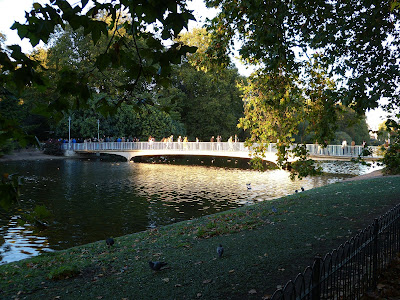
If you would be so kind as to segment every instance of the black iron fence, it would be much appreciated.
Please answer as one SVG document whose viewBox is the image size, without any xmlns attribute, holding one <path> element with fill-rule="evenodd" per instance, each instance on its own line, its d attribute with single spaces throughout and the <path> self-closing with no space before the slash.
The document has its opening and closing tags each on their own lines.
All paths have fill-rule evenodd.
<svg viewBox="0 0 400 300">
<path fill-rule="evenodd" d="M 375 222 L 369 226 L 348 241 L 341 245 L 330 253 L 326 254 L 324 258 L 316 257 L 312 266 L 308 266 L 303 273 L 298 274 L 295 280 L 287 283 L 284 288 L 276 291 L 271 298 L 272 300 L 287 299 L 358 299 L 370 288 L 376 286 L 378 275 L 400 251 L 400 204 L 399 204 L 383 215 L 373 221 Z"/>
</svg>

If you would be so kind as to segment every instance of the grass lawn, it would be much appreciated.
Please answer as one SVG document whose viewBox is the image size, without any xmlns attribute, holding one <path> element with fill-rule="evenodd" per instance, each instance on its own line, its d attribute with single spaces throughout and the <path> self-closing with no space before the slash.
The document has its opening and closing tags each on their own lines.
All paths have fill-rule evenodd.
<svg viewBox="0 0 400 300">
<path fill-rule="evenodd" d="M 210 299 L 260 299 L 273 293 L 277 287 L 292 279 L 310 263 L 316 254 L 323 255 L 356 234 L 361 229 L 372 223 L 374 218 L 386 212 L 400 201 L 400 177 L 383 177 L 372 179 L 338 183 L 277 199 L 155 229 L 116 238 L 114 246 L 108 249 L 105 240 L 0 266 L 0 299 Z M 150 270 L 148 260 L 168 262 L 168 268 L 157 272 Z M 217 257 L 216 248 L 221 243 L 225 250 L 222 258 Z M 272 206 L 277 207 L 277 213 L 272 212 Z"/>
</svg>

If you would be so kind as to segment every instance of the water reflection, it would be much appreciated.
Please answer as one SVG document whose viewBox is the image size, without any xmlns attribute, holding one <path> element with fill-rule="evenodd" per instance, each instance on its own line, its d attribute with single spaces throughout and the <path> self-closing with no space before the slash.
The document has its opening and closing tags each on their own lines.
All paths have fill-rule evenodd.
<svg viewBox="0 0 400 300">
<path fill-rule="evenodd" d="M 308 178 L 301 181 L 290 181 L 288 173 L 281 170 L 268 171 L 263 173 L 249 170 L 188 165 L 176 165 L 166 161 L 166 164 L 133 163 L 93 160 L 69 160 L 11 162 L 2 164 L 0 170 L 19 174 L 25 178 L 21 199 L 26 209 L 36 204 L 45 204 L 52 212 L 54 217 L 49 228 L 41 232 L 36 232 L 28 225 L 20 226 L 17 222 L 20 212 L 16 211 L 5 212 L 0 210 L 0 264 L 9 262 L 40 254 L 45 251 L 53 251 L 103 239 L 109 236 L 118 236 L 209 214 L 287 195 L 302 187 L 309 189 L 339 181 L 350 175 L 338 174 L 342 170 L 350 170 L 350 174 L 363 174 L 370 170 L 365 167 L 352 168 L 346 163 L 340 162 L 336 163 L 324 162 L 323 169 L 337 173 L 320 177 Z M 246 183 L 251 183 L 251 191 L 246 188 Z M 206 159 L 197 158 L 204 163 Z M 235 163 L 235 159 L 228 163 Z"/>
<path fill-rule="evenodd" d="M 47 241 L 47 238 L 35 235 L 33 231 L 26 227 L 18 225 L 18 216 L 12 216 L 8 224 L 0 229 L 0 231 L 2 234 L 2 244 L 0 248 L 0 264 L 19 260 L 40 254 L 47 251 L 52 251 Z"/>
</svg>

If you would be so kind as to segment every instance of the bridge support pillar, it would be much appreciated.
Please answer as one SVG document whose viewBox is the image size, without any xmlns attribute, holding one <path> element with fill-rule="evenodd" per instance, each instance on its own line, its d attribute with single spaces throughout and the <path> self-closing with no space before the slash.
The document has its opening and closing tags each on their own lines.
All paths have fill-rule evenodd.
<svg viewBox="0 0 400 300">
<path fill-rule="evenodd" d="M 126 158 L 127 162 L 128 162 L 136 155 L 131 154 L 133 153 L 127 152 L 116 152 L 112 154 L 115 154 Z"/>
<path fill-rule="evenodd" d="M 65 150 L 64 152 L 64 156 L 70 157 L 75 156 L 76 156 L 76 154 L 74 150 Z"/>
</svg>

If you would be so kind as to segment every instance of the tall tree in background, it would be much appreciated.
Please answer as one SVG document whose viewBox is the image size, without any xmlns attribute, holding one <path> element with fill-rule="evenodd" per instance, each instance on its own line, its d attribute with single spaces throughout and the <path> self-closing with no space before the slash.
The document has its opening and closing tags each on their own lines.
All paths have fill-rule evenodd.
<svg viewBox="0 0 400 300">
<path fill-rule="evenodd" d="M 238 75 L 238 71 L 232 63 L 226 68 L 222 68 L 208 59 L 205 52 L 210 42 L 210 36 L 204 28 L 196 28 L 192 31 L 187 33 L 181 34 L 179 40 L 188 45 L 197 47 L 197 52 L 187 55 L 187 60 L 180 65 L 175 67 L 171 79 L 171 86 L 167 88 L 159 88 L 159 97 L 169 102 L 173 100 L 174 110 L 178 113 L 180 121 L 185 124 L 188 136 L 193 140 L 196 136 L 205 141 L 209 140 L 211 136 L 221 135 L 224 140 L 235 134 L 240 134 L 237 125 L 239 118 L 243 116 L 243 102 L 241 97 L 241 93 L 238 87 L 238 83 L 246 79 Z"/>
<path fill-rule="evenodd" d="M 196 136 L 206 141 L 213 135 L 221 135 L 226 138 L 240 131 L 236 128 L 237 123 L 243 112 L 243 104 L 237 82 L 241 78 L 234 67 L 224 70 L 220 68 L 216 75 L 194 65 L 194 57 L 200 55 L 196 52 L 188 57 L 188 60 L 173 68 L 171 79 L 171 85 L 167 87 L 157 84 L 150 84 L 144 80 L 138 80 L 135 97 L 130 104 L 146 99 L 147 104 L 151 104 L 167 107 L 172 119 L 164 113 L 148 108 L 143 110 L 143 118 L 131 108 L 121 105 L 116 108 L 115 116 L 105 117 L 98 113 L 99 100 L 106 98 L 108 102 L 113 103 L 117 93 L 115 86 L 126 83 L 124 67 L 99 72 L 94 69 L 87 83 L 91 89 L 97 91 L 96 97 L 89 101 L 87 106 L 73 107 L 67 112 L 74 116 L 72 122 L 73 136 L 85 137 L 97 136 L 97 119 L 101 119 L 102 135 L 111 136 L 134 136 L 142 139 L 149 135 L 159 138 L 171 135 L 183 135 L 187 133 L 181 129 L 183 123 L 189 136 L 193 141 Z M 101 38 L 98 42 L 98 46 L 94 47 L 90 36 L 85 36 L 81 30 L 73 31 L 68 25 L 65 30 L 58 31 L 53 37 L 47 51 L 41 50 L 35 52 L 36 59 L 43 59 L 42 65 L 47 66 L 49 76 L 56 78 L 60 70 L 67 68 L 83 70 L 88 68 L 92 59 L 107 40 Z M 184 43 L 194 46 L 207 44 L 203 37 L 207 35 L 205 29 L 198 29 L 193 32 L 184 34 L 180 38 Z M 53 99 L 61 95 L 54 86 L 52 94 L 49 88 L 41 95 L 41 99 Z M 56 136 L 66 136 L 66 116 L 61 126 L 56 126 Z M 150 127 L 162 125 L 164 129 L 160 131 Z M 117 122 L 122 118 L 128 122 Z"/>
<path fill-rule="evenodd" d="M 7 50 L 1 48 L 0 57 L 0 83 L 2 88 L 13 93 L 20 93 L 26 86 L 32 86 L 54 89 L 55 98 L 41 107 L 42 113 L 62 119 L 62 113 L 72 108 L 84 107 L 91 96 L 102 92 L 102 86 L 94 88 L 89 84 L 92 76 L 102 76 L 114 89 L 106 91 L 115 95 L 114 102 L 110 103 L 105 95 L 99 99 L 98 109 L 105 114 L 126 102 L 134 104 L 144 104 L 148 99 L 138 99 L 137 95 L 142 80 L 152 83 L 166 84 L 171 71 L 171 65 L 179 63 L 186 53 L 195 51 L 195 49 L 175 40 L 182 29 L 187 27 L 188 21 L 193 18 L 184 1 L 169 0 L 165 1 L 133 1 L 124 0 L 101 3 L 93 0 L 89 6 L 88 0 L 83 0 L 71 6 L 69 2 L 61 0 L 53 0 L 48 4 L 34 3 L 33 8 L 26 16 L 27 20 L 26 24 L 14 23 L 13 28 L 17 30 L 20 38 L 28 38 L 34 47 L 41 41 L 48 43 L 51 37 L 58 32 L 60 27 L 65 30 L 78 35 L 80 30 L 84 38 L 79 43 L 72 45 L 71 50 L 76 50 L 76 46 L 87 41 L 85 37 L 89 36 L 93 47 L 97 46 L 98 51 L 93 51 L 83 58 L 85 53 L 79 53 L 83 68 L 75 68 L 64 63 L 62 69 L 57 69 L 57 64 L 62 58 L 60 54 L 55 62 L 56 76 L 51 77 L 45 72 L 46 66 L 21 52 L 21 48 L 16 45 L 9 46 Z M 119 70 L 123 67 L 124 73 L 123 82 L 114 81 L 110 75 L 113 70 Z M 152 32 L 148 29 L 152 25 Z M 165 46 L 166 41 L 171 43 Z"/>
</svg>

